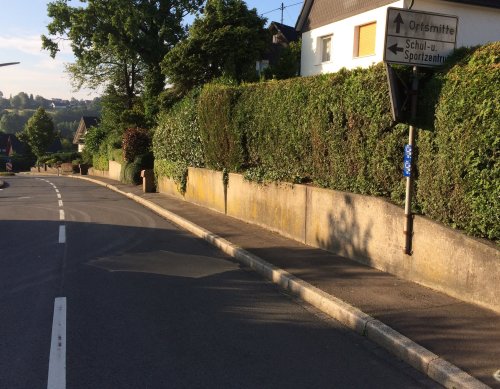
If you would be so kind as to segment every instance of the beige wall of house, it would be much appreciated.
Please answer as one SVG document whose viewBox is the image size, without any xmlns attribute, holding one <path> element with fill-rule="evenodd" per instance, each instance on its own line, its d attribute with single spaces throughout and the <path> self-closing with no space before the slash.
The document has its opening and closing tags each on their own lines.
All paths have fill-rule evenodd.
<svg viewBox="0 0 500 389">
<path fill-rule="evenodd" d="M 373 9 L 336 22 L 313 29 L 302 34 L 301 75 L 306 76 L 318 74 L 336 72 L 342 68 L 352 69 L 359 67 L 368 67 L 383 60 L 387 7 L 407 8 L 410 0 L 399 0 L 384 6 Z M 458 16 L 457 47 L 478 45 L 500 40 L 500 9 L 468 5 L 438 0 L 416 0 L 412 9 L 417 10 Z M 375 51 L 368 55 L 358 55 L 359 35 L 360 27 L 376 22 L 374 42 Z M 324 40 L 331 37 L 330 59 L 325 61 L 323 52 L 325 48 Z"/>
<path fill-rule="evenodd" d="M 350 69 L 358 67 L 368 67 L 383 60 L 383 51 L 385 31 L 385 24 L 387 9 L 389 6 L 396 7 L 403 7 L 403 0 L 399 0 L 386 6 L 379 7 L 369 11 L 314 29 L 302 34 L 301 71 L 301 76 L 308 76 L 318 74 L 336 72 L 344 67 Z M 363 56 L 357 56 L 356 43 L 357 39 L 357 27 L 376 22 L 375 49 L 375 53 Z M 328 61 L 323 61 L 323 52 L 322 42 L 327 37 L 331 37 L 331 59 Z"/>
<path fill-rule="evenodd" d="M 437 2 L 432 0 L 416 0 L 413 9 L 423 11 L 432 10 L 431 12 L 453 15 L 459 17 L 457 36 L 457 47 L 469 47 L 496 41 L 500 41 L 500 9 L 467 5 L 441 1 Z"/>
</svg>

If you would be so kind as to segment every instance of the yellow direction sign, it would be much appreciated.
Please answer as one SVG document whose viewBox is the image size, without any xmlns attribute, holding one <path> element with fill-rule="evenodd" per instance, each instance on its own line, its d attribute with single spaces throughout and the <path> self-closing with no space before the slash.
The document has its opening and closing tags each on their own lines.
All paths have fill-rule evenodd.
<svg viewBox="0 0 500 389">
<path fill-rule="evenodd" d="M 455 49 L 458 23 L 458 17 L 454 16 L 389 7 L 387 12 L 386 31 L 384 51 L 384 62 L 411 65 L 432 67 L 441 65 Z"/>
</svg>

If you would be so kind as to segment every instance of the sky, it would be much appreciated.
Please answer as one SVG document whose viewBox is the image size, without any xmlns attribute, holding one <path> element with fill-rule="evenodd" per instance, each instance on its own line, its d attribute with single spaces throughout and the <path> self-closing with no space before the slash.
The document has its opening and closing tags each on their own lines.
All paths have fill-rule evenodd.
<svg viewBox="0 0 500 389">
<path fill-rule="evenodd" d="M 0 90 L 6 98 L 22 92 L 35 96 L 40 95 L 48 99 L 55 98 L 69 99 L 73 97 L 77 99 L 90 99 L 99 96 L 100 92 L 83 89 L 79 91 L 74 91 L 69 77 L 65 72 L 64 64 L 75 62 L 69 44 L 62 48 L 55 59 L 51 58 L 48 51 L 41 50 L 41 41 L 40 36 L 47 33 L 46 27 L 51 20 L 47 15 L 47 0 L 0 0 L 0 63 L 15 62 L 21 62 L 17 65 L 0 67 Z M 248 8 L 256 8 L 259 13 L 270 21 L 281 21 L 281 4 L 284 4 L 283 20 L 284 24 L 294 26 L 301 9 L 302 0 L 246 0 Z"/>
</svg>

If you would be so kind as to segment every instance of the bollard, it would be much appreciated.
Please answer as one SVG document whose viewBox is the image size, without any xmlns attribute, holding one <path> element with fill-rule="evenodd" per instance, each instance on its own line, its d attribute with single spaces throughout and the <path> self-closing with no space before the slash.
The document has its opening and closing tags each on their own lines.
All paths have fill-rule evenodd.
<svg viewBox="0 0 500 389">
<path fill-rule="evenodd" d="M 143 187 L 143 192 L 146 193 L 154 192 L 155 187 L 154 182 L 154 173 L 152 169 L 141 170 L 142 183 Z"/>
</svg>

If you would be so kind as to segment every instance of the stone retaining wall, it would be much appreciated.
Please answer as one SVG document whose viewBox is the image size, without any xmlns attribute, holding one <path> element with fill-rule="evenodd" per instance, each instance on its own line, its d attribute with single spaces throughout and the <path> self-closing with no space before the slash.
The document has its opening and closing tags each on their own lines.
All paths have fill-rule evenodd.
<svg viewBox="0 0 500 389">
<path fill-rule="evenodd" d="M 380 198 L 341 192 L 304 185 L 295 185 L 283 183 L 262 185 L 247 181 L 239 174 L 229 174 L 228 187 L 224 187 L 222 173 L 204 169 L 190 168 L 185 196 L 180 194 L 175 183 L 167 178 L 159 178 L 159 191 L 183 198 L 188 201 L 219 211 L 233 217 L 265 227 L 298 241 L 336 253 L 443 292 L 468 302 L 475 303 L 500 312 L 500 250 L 488 242 L 469 237 L 459 232 L 420 216 L 415 217 L 414 226 L 413 253 L 410 257 L 404 254 L 404 210 Z"/>
</svg>

